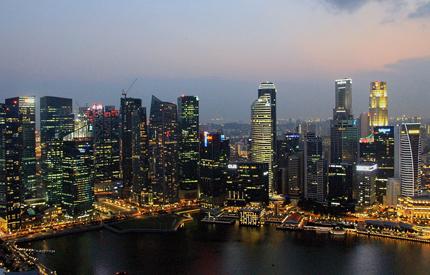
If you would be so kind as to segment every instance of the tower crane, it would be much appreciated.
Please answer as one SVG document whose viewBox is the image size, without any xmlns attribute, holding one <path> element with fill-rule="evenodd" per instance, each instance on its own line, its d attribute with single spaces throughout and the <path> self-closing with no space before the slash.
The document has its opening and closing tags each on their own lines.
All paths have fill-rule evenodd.
<svg viewBox="0 0 430 275">
<path fill-rule="evenodd" d="M 124 88 L 122 91 L 122 96 L 123 94 L 125 98 L 127 98 L 127 94 L 128 92 L 132 87 L 137 80 L 138 79 L 135 79 L 128 89 L 126 90 L 128 91 L 124 91 Z"/>
</svg>

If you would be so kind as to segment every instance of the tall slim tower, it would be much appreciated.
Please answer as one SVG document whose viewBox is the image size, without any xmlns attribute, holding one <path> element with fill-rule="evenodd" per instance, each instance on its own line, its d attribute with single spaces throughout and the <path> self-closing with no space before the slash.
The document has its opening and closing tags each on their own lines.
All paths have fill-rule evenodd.
<svg viewBox="0 0 430 275">
<path fill-rule="evenodd" d="M 22 193 L 24 186 L 22 175 L 23 161 L 23 116 L 18 107 L 14 105 L 0 104 L 0 135 L 1 133 L 0 143 L 0 215 L 6 222 L 6 226 L 3 230 L 15 230 L 20 228 L 20 217 L 21 213 Z"/>
<path fill-rule="evenodd" d="M 277 135 L 276 126 L 276 94 L 277 90 L 272 82 L 264 82 L 260 84 L 258 92 L 258 99 L 254 101 L 251 107 L 251 161 L 269 163 L 269 196 L 274 193 L 275 172 L 277 167 L 276 162 L 276 139 Z"/>
<path fill-rule="evenodd" d="M 370 119 L 370 127 L 379 126 L 388 126 L 388 104 L 387 97 L 386 82 L 371 82 L 370 87 L 369 107 Z"/>
<path fill-rule="evenodd" d="M 35 96 L 18 96 L 20 97 L 10 98 L 5 100 L 5 104 L 10 106 L 17 107 L 22 115 L 23 126 L 23 144 L 22 142 L 23 150 L 23 163 L 21 175 L 23 181 L 24 187 L 21 193 L 22 200 L 34 197 L 36 194 L 36 154 L 35 115 Z"/>
<path fill-rule="evenodd" d="M 199 134 L 199 100 L 198 96 L 182 96 L 178 98 L 178 135 L 179 139 L 178 158 L 178 178 L 180 186 L 179 195 L 180 198 L 193 199 L 197 199 L 199 195 L 198 192 L 198 185 L 199 181 L 198 164 L 200 159 Z"/>
<path fill-rule="evenodd" d="M 154 194 L 160 202 L 169 203 L 176 201 L 178 197 L 178 191 L 179 185 L 177 179 L 177 161 L 178 157 L 177 142 L 177 106 L 173 103 L 167 102 L 163 102 L 154 96 L 152 96 L 152 100 L 150 114 L 150 120 L 148 124 L 149 128 L 149 139 L 151 166 L 151 178 L 153 185 Z"/>
<path fill-rule="evenodd" d="M 323 159 L 322 154 L 322 143 L 323 139 L 321 137 L 317 137 L 314 133 L 305 133 L 304 160 L 304 197 L 311 200 L 322 201 L 326 199 L 327 193 L 327 160 Z"/>
<path fill-rule="evenodd" d="M 401 125 L 400 136 L 400 160 L 401 192 L 402 196 L 418 196 L 421 192 L 421 183 L 420 166 L 421 150 L 420 127 L 420 123 L 405 123 Z"/>
<path fill-rule="evenodd" d="M 121 164 L 121 172 L 123 180 L 123 184 L 127 193 L 131 189 L 132 183 L 132 175 L 133 171 L 132 162 L 132 116 L 133 112 L 139 108 L 142 104 L 142 100 L 137 98 L 121 98 L 120 115 L 120 142 Z"/>
<path fill-rule="evenodd" d="M 91 126 L 84 126 L 84 127 L 73 132 L 63 138 L 63 153 L 62 166 L 63 174 L 62 195 L 63 199 L 62 202 L 68 216 L 75 218 L 87 214 L 93 210 L 94 194 L 94 164 L 93 141 Z"/>
<path fill-rule="evenodd" d="M 152 187 L 149 178 L 149 162 L 148 139 L 147 120 L 146 107 L 141 107 L 135 111 L 132 116 L 133 142 L 132 149 L 133 147 L 133 197 L 134 201 L 140 204 L 152 203 Z"/>
<path fill-rule="evenodd" d="M 356 164 L 358 151 L 358 132 L 356 120 L 354 120 L 352 112 L 352 79 L 341 79 L 335 81 L 335 91 L 336 95 L 335 106 L 333 110 L 333 120 L 331 120 L 331 155 L 330 159 L 332 164 L 347 163 Z"/>
<path fill-rule="evenodd" d="M 74 116 L 72 106 L 72 99 L 59 97 L 45 96 L 40 99 L 40 122 L 41 144 L 41 174 L 43 183 L 47 186 L 47 198 L 49 204 L 60 204 L 61 202 L 62 171 L 61 167 L 61 163 L 63 156 L 63 150 L 62 146 L 63 137 L 74 131 Z"/>
<path fill-rule="evenodd" d="M 88 120 L 93 128 L 94 156 L 95 183 L 104 183 L 114 181 L 118 181 L 120 178 L 120 160 L 119 119 L 119 114 L 117 109 L 116 111 L 114 106 L 104 106 L 101 104 L 93 104 L 91 108 L 88 111 Z"/>
</svg>

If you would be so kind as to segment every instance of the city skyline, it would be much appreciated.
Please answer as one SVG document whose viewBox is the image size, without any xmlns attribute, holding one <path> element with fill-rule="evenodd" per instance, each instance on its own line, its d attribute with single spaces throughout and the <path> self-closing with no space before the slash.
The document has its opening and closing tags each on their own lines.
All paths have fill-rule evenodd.
<svg viewBox="0 0 430 275">
<path fill-rule="evenodd" d="M 95 102 L 118 107 L 122 89 L 127 89 L 135 78 L 139 79 L 128 93 L 130 97 L 143 99 L 142 105 L 149 108 L 152 94 L 173 102 L 181 94 L 198 95 L 201 102 L 201 122 L 206 123 L 222 117 L 222 122 L 239 121 L 250 123 L 248 107 L 254 99 L 255 82 L 273 81 L 278 89 L 278 118 L 302 117 L 307 118 L 330 118 L 333 99 L 332 88 L 333 79 L 348 77 L 354 80 L 353 108 L 356 115 L 368 110 L 369 82 L 386 81 L 389 95 L 390 116 L 430 116 L 426 101 L 421 99 L 428 93 L 429 81 L 425 73 L 430 69 L 430 36 L 425 35 L 429 19 L 429 2 L 410 1 L 365 1 L 307 0 L 307 1 L 279 3 L 240 2 L 234 3 L 221 2 L 161 3 L 120 2 L 62 3 L 44 1 L 22 5 L 21 1 L 5 1 L 0 12 L 2 40 L 0 44 L 5 54 L 0 56 L 0 90 L 5 98 L 17 95 L 36 95 L 36 101 L 43 96 L 73 97 L 74 109 Z"/>
</svg>

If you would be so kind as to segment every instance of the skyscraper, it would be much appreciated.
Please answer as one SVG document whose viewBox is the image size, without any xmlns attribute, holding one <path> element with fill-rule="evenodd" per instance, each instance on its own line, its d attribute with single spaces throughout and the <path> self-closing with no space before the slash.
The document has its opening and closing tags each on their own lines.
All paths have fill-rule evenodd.
<svg viewBox="0 0 430 275">
<path fill-rule="evenodd" d="M 22 171 L 24 164 L 23 145 L 23 116 L 19 108 L 16 104 L 10 105 L 4 104 L 0 104 L 0 133 L 1 135 L 0 142 L 0 214 L 1 218 L 5 220 L 6 230 L 17 230 L 20 226 L 20 221 L 22 197 L 21 193 L 23 192 L 24 184 L 22 176 Z"/>
<path fill-rule="evenodd" d="M 147 123 L 146 107 L 141 107 L 133 112 L 132 118 L 133 140 L 132 147 L 133 151 L 133 200 L 140 204 L 144 204 L 151 203 L 153 200 L 151 183 L 149 179 L 149 151 L 148 144 L 149 146 Z"/>
<path fill-rule="evenodd" d="M 118 110 L 115 110 L 115 106 L 104 106 L 101 104 L 94 104 L 88 111 L 88 120 L 93 129 L 94 155 L 94 162 L 95 183 L 104 183 L 114 181 L 118 181 L 120 178 L 120 142 L 119 137 L 120 131 Z"/>
<path fill-rule="evenodd" d="M 178 136 L 179 140 L 178 157 L 178 178 L 180 186 L 179 195 L 180 198 L 195 199 L 199 196 L 198 191 L 199 175 L 198 171 L 199 155 L 199 147 L 200 143 L 199 138 L 199 100 L 198 96 L 182 96 L 178 98 Z"/>
<path fill-rule="evenodd" d="M 332 164 L 347 163 L 356 164 L 358 151 L 358 140 L 357 136 L 358 134 L 356 122 L 353 118 L 352 109 L 352 79 L 341 79 L 335 81 L 335 107 L 333 110 L 333 120 L 331 120 L 331 155 L 330 159 Z"/>
<path fill-rule="evenodd" d="M 62 190 L 63 206 L 68 216 L 76 218 L 87 214 L 93 210 L 94 192 L 94 157 L 92 132 L 89 125 L 77 130 L 77 131 L 71 133 L 63 138 L 63 157 L 62 161 L 63 179 Z"/>
<path fill-rule="evenodd" d="M 23 187 L 21 194 L 22 199 L 27 199 L 36 195 L 36 155 L 35 116 L 35 96 L 18 96 L 20 97 L 10 98 L 5 100 L 5 104 L 11 107 L 17 107 L 19 112 L 22 114 L 22 126 L 23 130 L 22 132 L 23 136 L 22 143 L 23 157 L 22 159 L 23 163 L 21 175 L 23 183 Z"/>
<path fill-rule="evenodd" d="M 388 179 L 394 177 L 395 157 L 395 131 L 393 126 L 374 126 L 374 137 L 375 155 L 376 163 L 378 167 L 376 183 L 376 195 L 378 202 L 383 203 L 383 198 L 386 194 Z"/>
<path fill-rule="evenodd" d="M 305 133 L 304 160 L 304 197 L 311 200 L 322 201 L 326 199 L 327 193 L 327 160 L 323 159 L 322 154 L 322 143 L 323 139 L 321 137 L 317 137 L 314 133 Z"/>
<path fill-rule="evenodd" d="M 225 188 L 225 181 L 227 165 L 230 159 L 230 153 L 229 140 L 220 132 L 214 133 L 204 132 L 200 134 L 200 163 L 199 167 L 200 173 L 200 194 L 202 205 L 210 208 L 216 206 L 220 206 L 223 204 L 223 200 Z"/>
<path fill-rule="evenodd" d="M 179 185 L 177 179 L 177 161 L 178 157 L 177 140 L 177 105 L 169 102 L 163 102 L 154 96 L 152 96 L 152 100 L 150 114 L 150 121 L 148 122 L 149 130 L 149 140 L 151 164 L 151 180 L 153 184 L 153 188 L 154 194 L 160 202 L 169 203 L 176 201 L 178 197 L 178 191 Z"/>
<path fill-rule="evenodd" d="M 387 97 L 386 82 L 371 82 L 370 87 L 369 107 L 370 119 L 370 127 L 379 126 L 388 126 L 388 104 Z"/>
<path fill-rule="evenodd" d="M 356 205 L 359 209 L 363 209 L 370 206 L 376 202 L 376 192 L 375 183 L 377 172 L 377 164 L 361 164 L 356 166 L 356 175 L 357 179 L 356 193 L 357 205 Z"/>
<path fill-rule="evenodd" d="M 269 201 L 268 184 L 269 184 L 268 169 L 268 163 L 246 162 L 229 162 L 227 168 L 226 190 L 228 195 L 227 200 L 228 205 L 242 207 L 251 202 L 259 202 L 267 205 Z"/>
<path fill-rule="evenodd" d="M 59 97 L 45 96 L 40 99 L 40 112 L 41 158 L 41 174 L 43 183 L 46 184 L 48 204 L 61 204 L 61 199 L 62 172 L 61 163 L 63 155 L 63 137 L 68 134 L 74 131 L 74 116 L 72 106 L 72 99 Z"/>
<path fill-rule="evenodd" d="M 342 120 L 353 119 L 352 108 L 352 80 L 348 78 L 335 80 L 335 107 L 333 110 L 333 119 L 338 120 Z"/>
<path fill-rule="evenodd" d="M 131 117 L 133 112 L 143 105 L 141 99 L 135 98 L 126 98 L 121 98 L 120 115 L 120 146 L 121 168 L 121 175 L 123 180 L 123 184 L 126 191 L 127 195 L 124 195 L 127 197 L 132 185 L 132 174 L 133 170 L 132 163 L 132 129 L 131 125 L 132 121 Z"/>
<path fill-rule="evenodd" d="M 421 192 L 421 181 L 420 168 L 421 150 L 420 127 L 421 124 L 417 123 L 405 123 L 401 125 L 400 134 L 400 163 L 401 185 L 401 192 L 402 196 L 418 196 Z"/>
<path fill-rule="evenodd" d="M 271 196 L 274 192 L 274 178 L 276 167 L 276 139 L 277 135 L 276 126 L 276 88 L 272 82 L 264 82 L 260 84 L 258 92 L 258 99 L 254 101 L 251 107 L 251 161 L 267 163 L 269 164 L 269 187 L 268 191 Z"/>
</svg>

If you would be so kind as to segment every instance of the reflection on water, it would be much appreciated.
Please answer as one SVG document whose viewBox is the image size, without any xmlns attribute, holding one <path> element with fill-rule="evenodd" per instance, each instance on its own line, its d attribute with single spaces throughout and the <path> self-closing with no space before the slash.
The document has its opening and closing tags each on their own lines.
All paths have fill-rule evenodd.
<svg viewBox="0 0 430 275">
<path fill-rule="evenodd" d="M 276 230 L 273 225 L 256 228 L 216 224 L 200 224 L 195 220 L 176 233 L 168 234 L 137 233 L 118 235 L 106 230 L 100 230 L 48 239 L 20 246 L 45 249 L 54 249 L 57 253 L 40 255 L 41 261 L 59 274 L 114 274 L 118 271 L 127 270 L 127 274 L 278 274 L 427 274 L 430 267 L 430 244 L 425 244 L 355 235 L 341 236 L 333 236 L 326 234 L 317 234 L 313 232 L 297 232 Z"/>
</svg>

